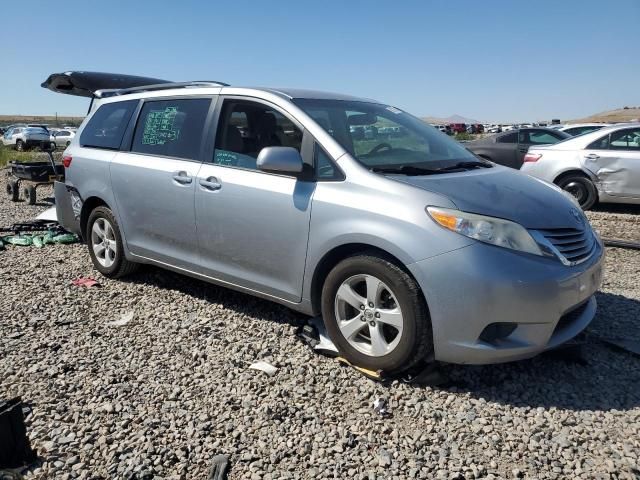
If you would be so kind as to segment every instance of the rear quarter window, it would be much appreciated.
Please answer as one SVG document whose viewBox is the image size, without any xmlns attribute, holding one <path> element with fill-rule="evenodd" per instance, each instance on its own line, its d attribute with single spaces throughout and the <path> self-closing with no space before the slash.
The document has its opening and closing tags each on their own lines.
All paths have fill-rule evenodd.
<svg viewBox="0 0 640 480">
<path fill-rule="evenodd" d="M 137 153 L 182 158 L 192 160 L 198 160 L 203 134 L 204 126 L 211 100 L 206 98 L 198 99 L 183 99 L 148 101 L 143 105 L 136 127 L 131 151 Z"/>
<path fill-rule="evenodd" d="M 84 147 L 111 149 L 119 149 L 121 144 L 124 133 L 132 114 L 138 103 L 138 99 L 126 101 L 111 103 L 100 106 L 96 112 L 87 123 L 80 137 L 80 145 Z"/>
</svg>

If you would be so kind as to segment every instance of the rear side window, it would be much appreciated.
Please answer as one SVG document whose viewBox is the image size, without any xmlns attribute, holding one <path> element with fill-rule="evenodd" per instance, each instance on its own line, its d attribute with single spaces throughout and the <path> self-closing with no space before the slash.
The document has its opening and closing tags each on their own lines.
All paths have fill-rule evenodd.
<svg viewBox="0 0 640 480">
<path fill-rule="evenodd" d="M 593 142 L 585 148 L 588 149 L 605 150 L 609 148 L 609 135 L 607 135 Z"/>
<path fill-rule="evenodd" d="M 182 99 L 144 102 L 136 127 L 131 152 L 181 158 L 192 160 L 198 160 L 204 126 L 211 100 L 205 99 Z"/>
<path fill-rule="evenodd" d="M 119 149 L 125 131 L 132 114 L 138 103 L 138 99 L 102 105 L 91 118 L 85 127 L 80 137 L 80 145 L 84 147 L 88 147 L 110 149 Z"/>
<path fill-rule="evenodd" d="M 528 143 L 541 145 L 544 144 L 554 144 L 558 142 L 558 138 L 551 134 L 547 132 L 541 131 L 531 131 L 529 134 L 529 142 L 525 142 Z"/>
<path fill-rule="evenodd" d="M 518 132 L 514 132 L 497 138 L 496 141 L 498 143 L 508 143 L 513 144 L 518 143 Z"/>
<path fill-rule="evenodd" d="M 610 149 L 615 150 L 619 150 L 640 151 L 640 128 L 633 128 L 631 129 L 626 129 L 611 133 L 610 140 Z"/>
</svg>

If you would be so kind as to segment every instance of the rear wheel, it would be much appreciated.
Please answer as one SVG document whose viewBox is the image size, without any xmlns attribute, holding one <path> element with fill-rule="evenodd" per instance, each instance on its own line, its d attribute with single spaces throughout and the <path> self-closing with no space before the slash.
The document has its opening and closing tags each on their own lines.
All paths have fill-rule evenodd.
<svg viewBox="0 0 640 480">
<path fill-rule="evenodd" d="M 428 357 L 433 350 L 430 320 L 425 302 L 416 283 L 405 271 L 386 259 L 375 255 L 362 254 L 345 259 L 333 268 L 325 280 L 322 293 L 322 313 L 328 333 L 343 356 L 353 364 L 375 370 L 382 370 L 388 373 L 396 373 L 409 368 L 419 361 Z"/>
<path fill-rule="evenodd" d="M 558 186 L 575 197 L 583 210 L 588 210 L 596 203 L 598 199 L 596 187 L 590 179 L 584 175 L 576 173 L 562 177 L 556 182 Z"/>
<path fill-rule="evenodd" d="M 24 145 L 23 141 L 18 139 L 16 142 L 16 150 L 21 152 L 24 151 Z"/>
<path fill-rule="evenodd" d="M 110 278 L 119 278 L 135 271 L 139 265 L 126 259 L 124 254 L 123 241 L 117 222 L 113 214 L 109 208 L 100 206 L 94 209 L 91 213 L 88 220 L 85 234 L 91 258 L 96 269 L 103 275 Z"/>
</svg>

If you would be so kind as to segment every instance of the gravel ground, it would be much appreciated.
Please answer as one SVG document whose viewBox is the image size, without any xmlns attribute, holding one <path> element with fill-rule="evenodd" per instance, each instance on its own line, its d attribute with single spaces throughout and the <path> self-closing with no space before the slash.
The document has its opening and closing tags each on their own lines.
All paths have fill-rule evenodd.
<svg viewBox="0 0 640 480">
<path fill-rule="evenodd" d="M 451 381 L 445 388 L 418 387 L 396 382 L 389 385 L 378 384 L 328 358 L 312 354 L 293 334 L 304 317 L 277 305 L 154 268 L 147 268 L 121 282 L 98 277 L 83 245 L 55 246 L 42 249 L 11 247 L 0 253 L 0 399 L 19 395 L 34 408 L 26 423 L 31 442 L 43 462 L 27 473 L 27 478 L 134 479 L 146 478 L 205 479 L 211 458 L 220 453 L 231 455 L 231 478 L 637 478 L 640 473 L 640 359 L 622 351 L 616 351 L 597 341 L 597 336 L 610 335 L 640 340 L 640 252 L 609 249 L 597 317 L 585 336 L 582 364 L 549 355 L 513 364 L 479 367 L 443 366 Z M 640 239 L 639 212 L 611 209 L 588 214 L 604 235 Z M 0 203 L 0 225 L 28 219 L 45 207 L 11 203 L 3 197 Z M 255 360 L 266 360 L 279 368 L 273 377 L 247 368 Z M 82 276 L 96 277 L 103 286 L 89 289 L 71 286 L 70 281 Z M 371 407 L 376 397 L 388 400 L 392 415 L 383 419 Z M 108 324 L 132 311 L 134 319 L 123 327 Z"/>
</svg>

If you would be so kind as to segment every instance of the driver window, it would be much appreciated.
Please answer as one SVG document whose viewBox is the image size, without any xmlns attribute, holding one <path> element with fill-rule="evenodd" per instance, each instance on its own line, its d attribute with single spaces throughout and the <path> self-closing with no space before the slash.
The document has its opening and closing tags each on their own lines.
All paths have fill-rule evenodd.
<svg viewBox="0 0 640 480">
<path fill-rule="evenodd" d="M 225 100 L 223 106 L 217 131 L 213 164 L 251 169 L 257 169 L 256 160 L 261 150 L 266 147 L 275 146 L 283 146 L 292 147 L 299 151 L 301 150 L 302 132 L 291 120 L 278 111 L 264 104 L 245 101 Z"/>
<path fill-rule="evenodd" d="M 401 149 L 424 153 L 431 153 L 428 143 L 424 139 L 409 131 L 403 126 L 395 122 L 391 118 L 383 117 L 370 113 L 365 113 L 353 111 L 347 111 L 347 123 L 353 146 L 354 153 L 358 157 L 388 150 Z"/>
</svg>

